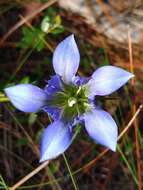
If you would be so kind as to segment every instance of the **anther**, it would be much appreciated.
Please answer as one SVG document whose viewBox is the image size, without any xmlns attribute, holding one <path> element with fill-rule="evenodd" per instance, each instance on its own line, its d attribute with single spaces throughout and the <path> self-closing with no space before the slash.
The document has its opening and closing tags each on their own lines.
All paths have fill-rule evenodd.
<svg viewBox="0 0 143 190">
<path fill-rule="evenodd" d="M 81 86 L 80 86 L 76 93 L 78 95 L 81 90 Z"/>
</svg>

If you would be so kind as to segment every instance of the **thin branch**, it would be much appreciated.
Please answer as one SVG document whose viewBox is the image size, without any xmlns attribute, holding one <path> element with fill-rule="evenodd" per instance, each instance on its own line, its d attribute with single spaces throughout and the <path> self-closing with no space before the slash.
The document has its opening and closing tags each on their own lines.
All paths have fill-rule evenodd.
<svg viewBox="0 0 143 190">
<path fill-rule="evenodd" d="M 42 163 L 42 164 L 38 166 L 38 167 L 23 178 L 19 181 L 13 186 L 10 188 L 9 187 L 10 190 L 14 190 L 18 188 L 19 187 L 28 180 L 36 174 L 43 169 L 49 164 L 49 160 Z"/>
</svg>

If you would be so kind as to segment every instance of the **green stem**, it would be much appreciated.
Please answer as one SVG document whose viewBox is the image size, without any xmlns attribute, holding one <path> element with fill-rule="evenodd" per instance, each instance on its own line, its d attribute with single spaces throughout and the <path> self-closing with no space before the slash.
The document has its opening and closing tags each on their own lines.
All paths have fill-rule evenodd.
<svg viewBox="0 0 143 190">
<path fill-rule="evenodd" d="M 9 102 L 9 99 L 6 97 L 2 97 L 1 99 L 0 97 L 0 102 Z"/>
<path fill-rule="evenodd" d="M 13 80 L 16 75 L 21 69 L 23 67 L 27 60 L 34 50 L 34 48 L 32 48 L 29 50 L 28 51 L 25 56 L 16 69 L 10 78 L 8 82 L 8 83 Z M 36 45 L 33 47 L 36 47 L 37 43 Z"/>
<path fill-rule="evenodd" d="M 6 189 L 4 190 L 9 190 L 9 189 L 4 180 L 1 174 L 0 177 L 0 189 L 4 189 L 2 190 Z"/>
<path fill-rule="evenodd" d="M 136 184 L 137 185 L 138 185 L 138 181 L 129 163 L 124 154 L 120 148 L 121 147 L 117 146 L 117 149 L 121 155 L 122 158 L 125 163 L 130 171 L 133 178 Z"/>
<path fill-rule="evenodd" d="M 73 185 L 75 190 L 78 190 L 78 187 L 77 186 L 74 178 L 70 167 L 69 165 L 66 157 L 64 153 L 63 156 L 63 157 L 69 172 Z"/>
</svg>

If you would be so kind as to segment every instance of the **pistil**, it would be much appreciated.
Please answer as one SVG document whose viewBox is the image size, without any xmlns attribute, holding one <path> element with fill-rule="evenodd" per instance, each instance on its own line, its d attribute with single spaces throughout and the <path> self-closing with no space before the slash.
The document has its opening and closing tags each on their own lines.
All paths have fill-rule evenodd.
<svg viewBox="0 0 143 190">
<path fill-rule="evenodd" d="M 75 105 L 77 101 L 76 98 L 72 97 L 68 99 L 68 105 L 69 107 L 73 107 L 74 103 Z"/>
</svg>

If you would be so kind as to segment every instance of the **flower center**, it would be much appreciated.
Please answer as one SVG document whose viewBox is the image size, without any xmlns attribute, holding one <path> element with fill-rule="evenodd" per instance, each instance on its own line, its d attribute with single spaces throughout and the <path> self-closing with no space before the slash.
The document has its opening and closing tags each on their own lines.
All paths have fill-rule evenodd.
<svg viewBox="0 0 143 190">
<path fill-rule="evenodd" d="M 52 98 L 49 102 L 49 105 L 52 107 L 60 108 L 61 110 L 61 118 L 68 121 L 73 121 L 74 118 L 79 117 L 89 109 L 90 109 L 90 105 L 88 99 L 86 95 L 86 90 L 84 86 L 76 86 L 62 83 L 63 87 L 62 85 L 61 91 L 59 91 L 54 94 L 53 94 Z"/>
</svg>

